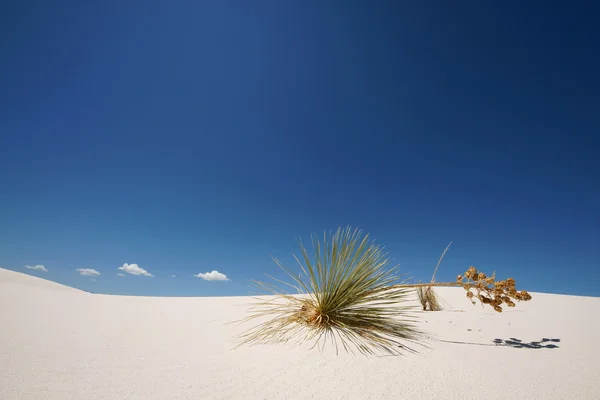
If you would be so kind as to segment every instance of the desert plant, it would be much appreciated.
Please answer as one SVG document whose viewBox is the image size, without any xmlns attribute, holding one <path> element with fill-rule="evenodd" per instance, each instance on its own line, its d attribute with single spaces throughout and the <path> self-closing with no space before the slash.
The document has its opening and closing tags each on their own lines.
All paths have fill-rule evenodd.
<svg viewBox="0 0 600 400">
<path fill-rule="evenodd" d="M 431 286 L 423 287 L 418 287 L 415 289 L 420 303 L 421 303 L 423 311 L 441 311 L 443 308 L 437 294 Z"/>
<path fill-rule="evenodd" d="M 516 307 L 513 300 L 520 301 L 528 301 L 533 298 L 526 290 L 516 291 L 516 281 L 512 278 L 500 281 L 495 281 L 495 271 L 490 278 L 484 273 L 478 270 L 471 265 L 464 275 L 458 275 L 455 282 L 415 284 L 404 284 L 399 287 L 404 287 L 420 288 L 429 287 L 462 287 L 467 291 L 466 296 L 471 300 L 472 304 L 476 304 L 475 299 L 478 299 L 482 305 L 490 305 L 496 312 L 502 312 L 501 304 L 505 303 L 509 307 Z M 475 289 L 477 293 L 470 291 Z"/>
<path fill-rule="evenodd" d="M 514 308 L 513 300 L 527 301 L 532 298 L 526 291 L 516 292 L 514 278 L 496 282 L 495 275 L 489 277 L 471 267 L 454 282 L 415 284 L 398 282 L 397 267 L 389 268 L 390 260 L 384 251 L 360 231 L 349 228 L 339 229 L 333 234 L 324 235 L 323 242 L 313 235 L 314 260 L 300 241 L 301 254 L 304 264 L 294 255 L 302 273 L 297 275 L 277 259 L 273 258 L 276 264 L 292 279 L 292 283 L 273 278 L 273 280 L 296 290 L 298 295 L 290 295 L 276 285 L 255 281 L 257 285 L 274 296 L 262 298 L 243 322 L 263 318 L 262 322 L 241 334 L 242 341 L 238 346 L 245 344 L 302 342 L 316 339 L 315 346 L 330 339 L 338 351 L 338 341 L 347 352 L 356 349 L 365 354 L 372 354 L 381 351 L 391 354 L 399 354 L 404 350 L 413 351 L 406 343 L 419 343 L 425 335 L 414 326 L 415 318 L 409 314 L 413 309 L 407 301 L 410 289 L 446 286 L 463 287 L 473 303 L 476 298 L 484 305 L 491 305 L 497 312 L 502 312 L 501 303 Z"/>
<path fill-rule="evenodd" d="M 415 289 L 418 299 L 422 306 L 423 311 L 427 311 L 428 300 L 425 291 L 428 289 L 425 287 L 417 287 Z"/>
<path fill-rule="evenodd" d="M 432 286 L 426 287 L 418 287 L 415 289 L 420 303 L 422 304 L 423 311 L 441 311 L 443 308 L 440 300 L 437 294 L 434 290 Z M 432 284 L 435 283 L 435 276 L 438 269 L 445 255 L 452 243 L 450 242 L 442 254 L 437 264 L 432 276 L 431 281 Z"/>
<path fill-rule="evenodd" d="M 300 248 L 304 264 L 294 256 L 305 276 L 297 275 L 274 257 L 275 262 L 292 279 L 293 284 L 273 279 L 295 289 L 300 295 L 293 296 L 285 293 L 277 286 L 261 282 L 254 283 L 275 295 L 275 298 L 261 299 L 258 307 L 248 319 L 264 317 L 270 318 L 242 335 L 242 344 L 261 342 L 284 342 L 317 339 L 316 343 L 330 339 L 338 350 L 338 342 L 347 352 L 356 349 L 365 354 L 372 354 L 379 351 L 397 355 L 401 350 L 411 350 L 405 342 L 417 341 L 420 333 L 414 326 L 408 312 L 413 308 L 407 305 L 408 288 L 396 285 L 400 279 L 395 274 L 397 267 L 388 269 L 390 261 L 383 249 L 376 245 L 358 230 L 340 228 L 333 234 L 325 235 L 322 242 L 313 235 L 314 260 L 300 241 Z"/>
<path fill-rule="evenodd" d="M 457 278 L 457 283 L 461 285 L 467 292 L 467 296 L 475 305 L 474 297 L 480 300 L 482 305 L 487 304 L 493 307 L 495 311 L 502 312 L 501 304 L 505 304 L 509 307 L 516 307 L 513 300 L 522 301 L 527 301 L 531 300 L 531 296 L 526 290 L 517 291 L 515 281 L 512 277 L 502 281 L 495 281 L 495 272 L 491 277 L 487 277 L 483 272 L 478 271 L 475 267 L 472 266 L 465 272 L 464 277 L 460 274 Z M 470 290 L 474 289 L 477 293 L 475 294 Z"/>
</svg>

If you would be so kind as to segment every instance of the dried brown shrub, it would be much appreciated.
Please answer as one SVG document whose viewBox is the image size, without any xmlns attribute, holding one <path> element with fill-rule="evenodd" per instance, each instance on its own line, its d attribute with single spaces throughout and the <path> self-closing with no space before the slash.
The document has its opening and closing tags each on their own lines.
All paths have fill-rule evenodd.
<svg viewBox="0 0 600 400">
<path fill-rule="evenodd" d="M 416 290 L 419 301 L 422 305 L 423 311 L 439 311 L 443 310 L 442 304 L 440 299 L 437 294 L 434 290 L 432 286 L 426 287 L 417 287 Z M 435 276 L 440 265 L 446 253 L 451 246 L 452 242 L 450 242 L 444 251 L 439 259 L 431 279 L 431 284 L 435 284 Z"/>
<path fill-rule="evenodd" d="M 419 301 L 422 305 L 423 311 L 441 311 L 443 308 L 437 294 L 431 286 L 427 287 L 417 287 L 416 290 Z"/>
<path fill-rule="evenodd" d="M 522 301 L 529 301 L 532 297 L 527 291 L 523 290 L 519 292 L 515 287 L 516 283 L 512 277 L 502 281 L 495 281 L 495 272 L 491 277 L 487 277 L 485 273 L 478 271 L 475 267 L 471 266 L 463 275 L 458 275 L 456 283 L 464 288 L 467 292 L 467 297 L 471 300 L 473 304 L 476 304 L 474 297 L 478 299 L 482 305 L 491 305 L 495 311 L 502 312 L 502 305 L 504 304 L 509 307 L 516 307 L 513 300 Z M 472 292 L 473 289 L 476 293 Z"/>
</svg>

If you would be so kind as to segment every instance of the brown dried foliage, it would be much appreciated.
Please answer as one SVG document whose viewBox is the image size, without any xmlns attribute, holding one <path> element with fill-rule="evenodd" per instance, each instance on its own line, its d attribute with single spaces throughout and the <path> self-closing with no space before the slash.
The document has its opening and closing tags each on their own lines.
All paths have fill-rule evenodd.
<svg viewBox="0 0 600 400">
<path fill-rule="evenodd" d="M 417 287 L 416 290 L 419 301 L 422 305 L 423 311 L 440 311 L 443 309 L 440 301 L 436 293 L 431 286 L 427 287 Z"/>
<path fill-rule="evenodd" d="M 532 297 L 526 290 L 517 291 L 515 285 L 515 281 L 512 277 L 502 281 L 495 281 L 495 272 L 491 277 L 487 277 L 485 273 L 479 271 L 472 266 L 465 272 L 464 276 L 458 275 L 456 283 L 462 286 L 467 292 L 466 296 L 470 299 L 473 304 L 476 304 L 474 297 L 478 299 L 482 305 L 490 305 L 496 312 L 502 312 L 502 305 L 504 304 L 509 307 L 516 307 L 513 300 L 520 301 L 529 301 Z M 476 293 L 472 292 L 473 289 Z"/>
</svg>

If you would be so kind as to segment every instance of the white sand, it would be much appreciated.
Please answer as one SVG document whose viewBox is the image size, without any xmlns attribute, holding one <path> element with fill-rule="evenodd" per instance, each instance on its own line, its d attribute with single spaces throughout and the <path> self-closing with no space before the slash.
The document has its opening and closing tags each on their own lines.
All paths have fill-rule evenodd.
<svg viewBox="0 0 600 400">
<path fill-rule="evenodd" d="M 241 318 L 252 300 L 242 297 L 200 298 L 162 298 L 115 296 L 91 294 L 27 275 L 0 269 L 0 399 L 128 399 L 468 399 L 600 399 L 600 298 L 553 295 L 532 293 L 533 300 L 499 314 L 469 303 L 462 289 L 439 289 L 438 293 L 453 310 L 422 314 L 421 327 L 444 341 L 432 341 L 420 353 L 397 357 L 370 357 L 341 353 L 337 357 L 331 346 L 322 352 L 301 347 L 270 345 L 231 349 L 242 327 L 223 323 Z M 495 345 L 492 340 L 516 338 L 524 343 L 539 342 L 544 338 L 561 340 L 540 343 L 557 348 L 518 348 L 508 345 Z"/>
</svg>

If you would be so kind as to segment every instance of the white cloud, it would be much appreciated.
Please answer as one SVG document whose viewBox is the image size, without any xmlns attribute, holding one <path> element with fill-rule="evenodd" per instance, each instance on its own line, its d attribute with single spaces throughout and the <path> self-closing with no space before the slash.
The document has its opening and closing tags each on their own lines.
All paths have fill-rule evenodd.
<svg viewBox="0 0 600 400">
<path fill-rule="evenodd" d="M 48 270 L 43 266 L 45 265 L 38 265 L 32 266 L 26 265 L 25 268 L 34 270 L 39 271 L 48 272 Z"/>
<path fill-rule="evenodd" d="M 122 277 L 125 276 L 124 274 L 120 273 L 117 274 L 117 275 Z"/>
<path fill-rule="evenodd" d="M 148 272 L 144 269 L 140 267 L 136 264 L 128 264 L 126 263 L 122 265 L 124 266 L 118 268 L 118 269 L 130 274 L 135 275 L 141 275 L 149 277 L 153 277 L 153 275 Z"/>
<path fill-rule="evenodd" d="M 177 276 L 175 275 L 170 276 L 173 278 L 174 278 Z"/>
<path fill-rule="evenodd" d="M 94 269 L 86 268 L 78 268 L 77 271 L 81 274 L 79 275 L 90 276 L 99 276 L 100 274 L 99 272 Z"/>
<path fill-rule="evenodd" d="M 213 272 L 201 273 L 193 276 L 209 281 L 227 281 L 229 280 L 226 275 L 219 272 L 215 270 L 211 271 Z"/>
</svg>

